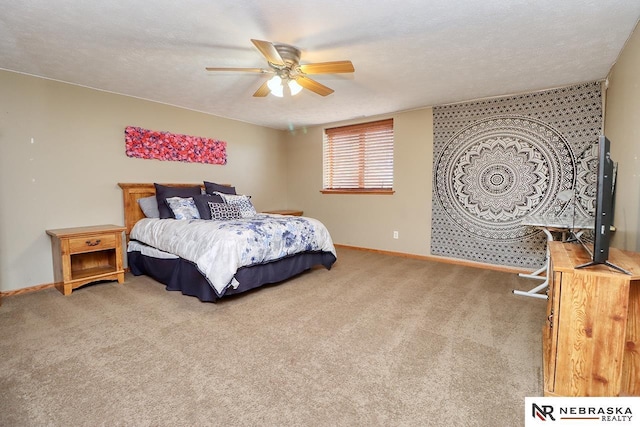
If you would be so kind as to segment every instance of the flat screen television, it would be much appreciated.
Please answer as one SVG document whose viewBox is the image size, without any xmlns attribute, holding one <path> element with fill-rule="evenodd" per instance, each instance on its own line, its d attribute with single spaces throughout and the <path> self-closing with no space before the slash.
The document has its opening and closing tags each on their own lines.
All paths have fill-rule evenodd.
<svg viewBox="0 0 640 427">
<path fill-rule="evenodd" d="M 603 264 L 625 273 L 630 274 L 629 272 L 613 264 L 608 261 L 611 236 L 611 228 L 613 224 L 614 195 L 615 175 L 616 173 L 615 164 L 611 157 L 610 150 L 610 141 L 605 135 L 599 136 L 598 147 L 597 185 L 595 214 L 595 223 L 593 233 L 593 246 L 587 245 L 581 240 L 582 243 L 591 254 L 592 258 L 591 262 L 575 267 L 580 268 Z"/>
</svg>

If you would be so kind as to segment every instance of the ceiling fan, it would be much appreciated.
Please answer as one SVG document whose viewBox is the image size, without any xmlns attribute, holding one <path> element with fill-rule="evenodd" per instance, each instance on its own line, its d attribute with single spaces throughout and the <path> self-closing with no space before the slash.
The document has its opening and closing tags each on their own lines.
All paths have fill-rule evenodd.
<svg viewBox="0 0 640 427">
<path fill-rule="evenodd" d="M 252 42 L 268 62 L 269 68 L 232 68 L 206 67 L 206 71 L 219 71 L 248 72 L 274 75 L 271 79 L 264 82 L 252 96 L 257 97 L 264 97 L 271 93 L 281 98 L 287 90 L 293 96 L 305 88 L 324 97 L 334 92 L 334 90 L 308 77 L 308 75 L 317 74 L 351 73 L 355 71 L 352 63 L 348 60 L 308 64 L 299 64 L 301 51 L 290 45 L 259 40 L 251 39 Z"/>
</svg>

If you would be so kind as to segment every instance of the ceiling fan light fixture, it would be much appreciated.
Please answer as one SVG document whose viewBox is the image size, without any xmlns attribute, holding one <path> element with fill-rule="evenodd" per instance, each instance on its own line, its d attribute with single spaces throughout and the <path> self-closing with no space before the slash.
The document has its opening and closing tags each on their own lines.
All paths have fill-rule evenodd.
<svg viewBox="0 0 640 427">
<path fill-rule="evenodd" d="M 303 89 L 301 85 L 295 80 L 289 80 L 288 85 L 292 96 L 297 94 Z"/>
<path fill-rule="evenodd" d="M 293 46 L 254 39 L 250 40 L 260 52 L 269 65 L 269 69 L 236 67 L 206 67 L 206 71 L 219 71 L 248 72 L 264 74 L 275 74 L 270 80 L 264 81 L 254 93 L 253 97 L 265 97 L 270 93 L 277 97 L 290 96 L 296 96 L 303 88 L 311 91 L 321 96 L 329 96 L 334 90 L 308 77 L 308 75 L 317 74 L 352 73 L 356 70 L 350 60 L 345 60 L 306 64 L 300 64 L 301 51 Z"/>
<path fill-rule="evenodd" d="M 293 79 L 285 77 L 284 79 L 278 75 L 274 75 L 267 83 L 268 88 L 273 95 L 277 97 L 284 97 L 285 87 L 284 85 L 286 81 L 288 92 L 293 96 L 299 93 L 303 88 L 298 82 Z"/>
<path fill-rule="evenodd" d="M 283 97 L 284 93 L 283 89 L 282 80 L 278 75 L 276 75 L 268 81 L 267 85 L 269 88 L 270 92 L 274 95 L 278 97 Z"/>
</svg>

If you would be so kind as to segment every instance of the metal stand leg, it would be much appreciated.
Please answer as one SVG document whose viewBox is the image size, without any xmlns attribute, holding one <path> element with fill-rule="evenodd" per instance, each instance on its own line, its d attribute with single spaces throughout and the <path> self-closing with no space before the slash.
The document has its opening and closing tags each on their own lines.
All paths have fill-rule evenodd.
<svg viewBox="0 0 640 427">
<path fill-rule="evenodd" d="M 549 268 L 550 256 L 548 244 L 547 243 L 545 263 L 540 269 L 528 274 L 519 274 L 520 277 L 543 280 L 543 283 L 528 291 L 513 290 L 512 292 L 517 295 L 526 296 L 543 299 L 548 299 L 547 294 L 540 294 L 540 292 L 546 289 L 549 284 Z M 549 230 L 543 227 L 542 230 L 547 236 L 547 242 L 554 240 L 553 236 Z"/>
<path fill-rule="evenodd" d="M 531 273 L 526 274 L 522 273 L 517 274 L 521 277 L 533 279 L 537 279 L 544 280 L 546 279 L 546 272 L 548 268 L 548 263 L 545 259 L 545 264 L 539 269 Z M 545 273 L 545 275 L 541 276 L 542 273 Z"/>
<path fill-rule="evenodd" d="M 543 283 L 536 287 L 528 291 L 524 291 L 514 290 L 512 292 L 517 295 L 527 296 L 532 297 L 543 299 L 548 299 L 548 296 L 546 294 L 542 294 L 538 293 L 540 292 L 547 288 L 549 283 L 547 278 Z"/>
</svg>

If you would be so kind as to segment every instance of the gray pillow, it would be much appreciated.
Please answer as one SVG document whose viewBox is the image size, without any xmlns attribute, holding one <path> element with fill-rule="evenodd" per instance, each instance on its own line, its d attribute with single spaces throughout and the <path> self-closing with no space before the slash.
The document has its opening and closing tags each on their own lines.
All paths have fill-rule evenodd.
<svg viewBox="0 0 640 427">
<path fill-rule="evenodd" d="M 210 208 L 207 202 L 220 203 L 225 203 L 220 196 L 211 194 L 201 194 L 203 195 L 194 196 L 192 197 L 195 203 L 199 213 L 201 219 L 211 220 L 211 213 Z"/>
<path fill-rule="evenodd" d="M 147 197 L 138 199 L 138 203 L 145 216 L 149 218 L 159 218 L 159 213 L 156 195 Z"/>
<path fill-rule="evenodd" d="M 213 194 L 216 192 L 227 194 L 235 195 L 236 191 L 235 187 L 224 185 L 206 181 L 203 181 L 205 188 L 205 192 L 208 194 Z"/>
<path fill-rule="evenodd" d="M 165 199 L 172 197 L 179 197 L 184 198 L 193 197 L 201 194 L 201 190 L 200 186 L 181 186 L 177 187 L 171 186 L 166 186 L 156 183 L 154 184 L 156 191 L 156 197 L 159 213 L 161 219 L 174 218 L 173 213 L 167 204 Z"/>
</svg>

